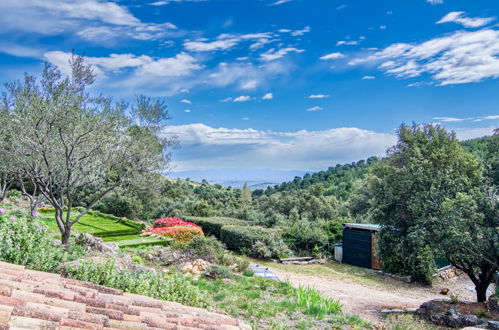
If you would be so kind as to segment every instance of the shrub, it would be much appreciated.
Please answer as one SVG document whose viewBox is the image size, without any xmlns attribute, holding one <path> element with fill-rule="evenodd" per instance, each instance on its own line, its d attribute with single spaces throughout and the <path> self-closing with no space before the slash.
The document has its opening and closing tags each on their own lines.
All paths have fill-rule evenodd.
<svg viewBox="0 0 499 330">
<path fill-rule="evenodd" d="M 22 194 L 21 192 L 15 189 L 13 189 L 9 191 L 7 196 L 11 201 L 15 201 L 19 199 L 19 198 Z"/>
<path fill-rule="evenodd" d="M 204 274 L 207 276 L 215 279 L 220 278 L 229 278 L 233 277 L 233 272 L 228 268 L 224 266 L 215 264 L 210 264 L 212 265 L 209 265 Z"/>
<path fill-rule="evenodd" d="M 319 222 L 312 222 L 304 220 L 299 220 L 301 221 L 297 221 L 286 230 L 283 235 L 285 241 L 293 250 L 298 251 L 312 251 L 315 246 L 322 248 L 328 245 L 328 236 L 322 227 L 322 224 Z"/>
<path fill-rule="evenodd" d="M 225 246 L 213 236 L 206 237 L 200 236 L 196 236 L 187 244 L 186 248 L 192 251 L 201 256 L 209 257 L 214 259 L 219 257 L 224 254 Z"/>
<path fill-rule="evenodd" d="M 173 301 L 192 306 L 203 307 L 207 307 L 207 298 L 198 288 L 194 286 L 183 276 L 177 273 L 169 273 L 165 274 L 158 271 L 141 269 L 132 271 L 117 268 L 114 262 L 109 260 L 105 263 L 95 263 L 89 260 L 85 260 L 76 265 L 67 265 L 63 271 L 65 276 L 79 280 L 86 281 L 123 290 L 126 292 L 144 295 L 159 299 Z"/>
<path fill-rule="evenodd" d="M 385 329 L 390 330 L 432 330 L 436 328 L 428 324 L 421 320 L 417 319 L 412 315 L 392 315 L 387 318 Z"/>
<path fill-rule="evenodd" d="M 217 239 L 221 239 L 221 230 L 224 225 L 235 225 L 246 226 L 251 224 L 247 221 L 233 218 L 223 217 L 185 217 L 185 219 L 194 223 L 202 227 L 204 233 L 208 236 L 213 236 L 217 238 Z"/>
<path fill-rule="evenodd" d="M 153 222 L 153 227 L 156 228 L 170 227 L 181 226 L 187 226 L 200 227 L 194 223 L 185 221 L 183 219 L 176 217 L 172 217 L 170 218 L 162 218 L 158 219 Z"/>
<path fill-rule="evenodd" d="M 148 228 L 147 231 L 155 234 L 174 239 L 176 242 L 185 243 L 189 242 L 196 236 L 204 236 L 203 230 L 199 227 L 187 226 L 176 226 L 174 227 L 166 227 L 152 228 Z"/>
<path fill-rule="evenodd" d="M 251 270 L 245 270 L 243 273 L 244 276 L 250 277 L 254 276 L 254 272 Z"/>
<path fill-rule="evenodd" d="M 217 258 L 218 263 L 225 266 L 231 266 L 236 265 L 236 270 L 240 272 L 245 271 L 249 266 L 250 262 L 247 260 L 229 253 L 224 253 Z"/>
<path fill-rule="evenodd" d="M 40 224 L 34 221 L 29 221 L 24 217 L 0 215 L 0 260 L 7 262 L 23 265 L 29 268 L 44 271 L 48 271 L 56 269 L 60 263 L 70 260 L 76 259 L 83 254 L 83 248 L 79 246 L 73 246 L 68 249 L 60 247 L 54 246 L 47 232 L 47 227 Z"/>
<path fill-rule="evenodd" d="M 259 258 L 278 258 L 290 255 L 291 252 L 286 244 L 282 240 L 279 234 L 280 232 L 274 229 L 269 229 L 257 226 L 223 226 L 221 232 L 221 239 L 228 249 L 238 251 L 246 251 L 251 256 Z"/>
</svg>

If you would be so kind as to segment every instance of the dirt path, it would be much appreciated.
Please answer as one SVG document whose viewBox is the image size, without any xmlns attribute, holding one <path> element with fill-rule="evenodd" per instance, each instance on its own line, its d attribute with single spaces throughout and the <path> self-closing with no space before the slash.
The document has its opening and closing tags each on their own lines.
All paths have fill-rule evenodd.
<svg viewBox="0 0 499 330">
<path fill-rule="evenodd" d="M 457 278 L 452 282 L 443 283 L 432 288 L 428 288 L 402 283 L 391 286 L 377 286 L 360 284 L 353 281 L 347 277 L 341 278 L 307 275 L 271 268 L 272 272 L 278 276 L 281 280 L 287 280 L 294 286 L 313 286 L 327 296 L 335 299 L 339 299 L 343 305 L 343 310 L 348 313 L 358 315 L 365 319 L 377 324 L 383 323 L 379 311 L 386 309 L 400 309 L 417 308 L 424 302 L 433 299 L 446 298 L 438 293 L 442 287 L 448 287 L 455 288 L 455 292 L 460 291 L 460 296 L 466 294 L 468 298 L 472 297 L 472 294 L 467 295 L 465 291 L 459 290 L 465 285 L 469 285 L 467 278 Z"/>
</svg>

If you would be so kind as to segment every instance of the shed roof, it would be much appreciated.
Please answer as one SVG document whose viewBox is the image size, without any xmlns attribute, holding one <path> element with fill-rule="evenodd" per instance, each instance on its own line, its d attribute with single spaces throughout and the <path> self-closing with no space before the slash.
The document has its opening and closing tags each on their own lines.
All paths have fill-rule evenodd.
<svg viewBox="0 0 499 330">
<path fill-rule="evenodd" d="M 378 231 L 381 229 L 381 225 L 375 224 L 367 224 L 349 223 L 343 223 L 343 227 L 346 228 L 352 228 L 365 230 L 374 231 Z"/>
</svg>

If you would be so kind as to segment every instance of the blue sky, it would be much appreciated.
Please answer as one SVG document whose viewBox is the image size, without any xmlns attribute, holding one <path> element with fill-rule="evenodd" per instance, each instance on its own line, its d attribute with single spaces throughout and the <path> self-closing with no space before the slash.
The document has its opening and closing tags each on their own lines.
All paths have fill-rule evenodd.
<svg viewBox="0 0 499 330">
<path fill-rule="evenodd" d="M 396 140 L 394 132 L 401 122 L 440 123 L 453 130 L 463 139 L 489 134 L 499 123 L 499 2 L 495 0 L 412 0 L 408 1 L 330 0 L 168 0 L 163 1 L 57 0 L 1 0 L 0 5 L 0 66 L 3 82 L 21 78 L 23 72 L 38 73 L 45 60 L 54 63 L 64 71 L 72 50 L 85 55 L 99 76 L 93 90 L 129 100 L 139 93 L 166 100 L 173 118 L 167 134 L 177 134 L 182 147 L 173 152 L 174 171 L 230 168 L 270 168 L 278 170 L 319 170 L 335 164 L 383 154 Z"/>
</svg>

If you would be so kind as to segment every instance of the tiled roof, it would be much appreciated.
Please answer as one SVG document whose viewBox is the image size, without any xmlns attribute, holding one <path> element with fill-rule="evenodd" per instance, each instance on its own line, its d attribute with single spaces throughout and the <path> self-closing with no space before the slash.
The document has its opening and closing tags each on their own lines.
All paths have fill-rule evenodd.
<svg viewBox="0 0 499 330">
<path fill-rule="evenodd" d="M 87 282 L 64 278 L 59 275 L 29 270 L 21 266 L 0 262 L 0 330 L 7 329 L 115 329 L 176 329 L 180 330 L 195 329 L 250 329 L 252 328 L 240 321 L 224 315 L 213 313 L 203 309 L 184 306 L 178 303 L 158 300 L 149 297 L 126 293 L 120 290 L 106 287 Z"/>
</svg>

